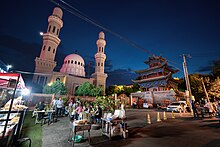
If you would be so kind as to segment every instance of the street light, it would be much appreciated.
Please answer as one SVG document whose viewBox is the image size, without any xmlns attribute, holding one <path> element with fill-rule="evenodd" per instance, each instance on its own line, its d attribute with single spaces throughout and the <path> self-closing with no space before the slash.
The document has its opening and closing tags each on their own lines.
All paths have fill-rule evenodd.
<svg viewBox="0 0 220 147">
<path fill-rule="evenodd" d="M 42 37 L 44 33 L 43 32 L 39 32 L 39 33 Z"/>
<path fill-rule="evenodd" d="M 12 65 L 8 65 L 6 66 L 7 68 L 7 73 L 11 67 L 12 69 Z"/>
</svg>

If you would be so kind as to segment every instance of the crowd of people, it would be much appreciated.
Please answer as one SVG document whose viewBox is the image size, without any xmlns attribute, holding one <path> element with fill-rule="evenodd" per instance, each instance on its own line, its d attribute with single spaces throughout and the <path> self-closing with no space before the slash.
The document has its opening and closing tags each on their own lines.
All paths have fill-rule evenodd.
<svg viewBox="0 0 220 147">
<path fill-rule="evenodd" d="M 98 105 L 94 106 L 88 103 L 82 104 L 82 102 L 78 101 L 80 100 L 74 101 L 72 98 L 69 102 L 68 107 L 69 116 L 70 116 L 72 120 L 76 120 L 85 119 L 85 118 L 89 119 L 90 123 L 100 123 L 101 121 L 102 114 L 102 110 L 100 106 Z"/>
<path fill-rule="evenodd" d="M 51 107 L 50 109 L 54 110 L 57 117 L 68 116 L 70 116 L 70 119 L 73 120 L 89 119 L 89 122 L 92 123 L 101 123 L 102 111 L 101 107 L 98 105 L 96 105 L 94 106 L 89 103 L 84 103 L 84 105 L 81 101 L 77 100 L 71 99 L 66 103 L 65 104 L 61 97 L 57 98 L 59 99 L 53 99 L 51 103 Z M 35 110 L 39 111 L 46 110 L 46 106 L 43 101 L 41 101 L 35 106 Z M 42 119 L 45 113 L 46 112 L 38 112 L 38 118 L 41 119 Z M 34 117 L 34 114 L 33 115 Z"/>
<path fill-rule="evenodd" d="M 199 117 L 200 114 L 203 118 L 205 114 L 208 114 L 210 118 L 211 117 L 216 116 L 218 112 L 219 114 L 220 112 L 220 102 L 210 102 L 210 101 L 203 103 L 196 102 L 192 101 L 192 103 L 191 103 L 194 116 L 195 117 Z"/>
</svg>

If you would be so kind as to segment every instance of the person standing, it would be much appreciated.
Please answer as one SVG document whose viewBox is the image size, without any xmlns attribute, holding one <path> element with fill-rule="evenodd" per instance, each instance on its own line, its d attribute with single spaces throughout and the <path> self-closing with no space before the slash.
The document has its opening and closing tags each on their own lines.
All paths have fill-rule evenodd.
<svg viewBox="0 0 220 147">
<path fill-rule="evenodd" d="M 80 103 L 76 109 L 76 112 L 75 119 L 78 120 L 81 118 L 79 117 L 82 111 L 82 105 Z"/>
<path fill-rule="evenodd" d="M 102 110 L 99 105 L 96 105 L 96 109 L 95 114 L 96 123 L 100 123 L 101 121 L 102 114 Z"/>
<path fill-rule="evenodd" d="M 199 117 L 197 110 L 195 106 L 195 104 L 193 100 L 192 103 L 191 102 L 193 112 L 194 118 Z"/>
<path fill-rule="evenodd" d="M 58 97 L 60 98 L 56 101 L 56 105 L 57 113 L 56 111 L 57 115 L 57 116 L 61 116 L 63 111 L 62 112 L 63 105 L 63 101 L 61 97 Z"/>
</svg>

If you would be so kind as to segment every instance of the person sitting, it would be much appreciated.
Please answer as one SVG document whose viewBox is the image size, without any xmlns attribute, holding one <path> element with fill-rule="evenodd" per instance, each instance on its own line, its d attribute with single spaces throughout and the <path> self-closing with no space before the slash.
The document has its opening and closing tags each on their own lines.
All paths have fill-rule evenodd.
<svg viewBox="0 0 220 147">
<path fill-rule="evenodd" d="M 38 105 L 37 103 L 36 109 L 39 111 L 43 111 L 45 108 L 44 102 L 42 102 L 40 101 Z M 46 112 L 38 112 L 38 120 L 40 120 L 44 117 L 44 113 Z"/>
</svg>

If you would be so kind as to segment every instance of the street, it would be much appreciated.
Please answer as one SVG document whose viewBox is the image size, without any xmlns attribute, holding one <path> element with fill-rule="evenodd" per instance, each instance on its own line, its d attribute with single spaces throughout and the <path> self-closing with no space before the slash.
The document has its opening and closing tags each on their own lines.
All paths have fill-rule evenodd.
<svg viewBox="0 0 220 147">
<path fill-rule="evenodd" d="M 163 119 L 163 111 L 160 111 L 152 109 L 128 109 L 126 113 L 127 117 L 127 121 L 129 133 L 129 137 L 126 139 L 122 139 L 121 137 L 117 137 L 110 140 L 105 136 L 101 136 L 101 130 L 91 130 L 91 142 L 89 146 L 88 141 L 81 143 L 76 143 L 75 146 L 80 147 L 88 146 L 101 147 L 115 146 L 120 147 L 126 146 L 131 147 L 140 147 L 144 146 L 155 147 L 159 147 L 163 146 L 172 147 L 178 146 L 179 147 L 195 147 L 208 146 L 215 147 L 220 146 L 220 128 L 218 122 L 215 118 L 193 118 L 191 114 L 187 113 L 183 114 L 178 113 L 174 113 L 176 119 L 172 119 L 171 112 L 166 112 L 167 119 L 165 122 Z M 42 146 L 46 147 L 50 147 L 71 146 L 71 144 L 67 142 L 67 140 L 69 129 L 69 124 L 68 117 L 62 117 L 58 122 L 51 125 L 50 126 L 46 125 L 43 126 L 43 142 Z M 152 124 L 147 124 L 147 116 L 148 112 L 150 115 Z M 157 112 L 161 112 L 160 113 L 161 122 L 157 122 Z M 82 132 L 78 132 L 79 135 L 82 135 Z M 85 132 L 85 137 L 89 136 Z"/>
<path fill-rule="evenodd" d="M 157 122 L 157 111 L 148 109 L 136 109 L 134 110 L 128 110 L 127 113 L 129 129 L 129 135 L 130 135 L 128 139 L 120 140 L 114 140 L 106 142 L 100 145 L 95 145 L 98 146 L 131 146 L 140 147 L 144 146 L 157 147 L 163 146 L 172 147 L 176 146 L 181 147 L 191 147 L 210 146 L 214 147 L 220 146 L 220 129 L 218 121 L 214 118 L 193 118 L 191 114 L 187 113 L 187 114 L 174 113 L 175 115 L 175 119 L 171 118 L 171 112 L 166 112 L 168 119 L 165 121 Z M 146 115 L 148 112 L 151 116 L 151 120 L 152 124 L 148 125 Z M 161 119 L 163 119 L 163 111 L 160 112 Z"/>
</svg>

